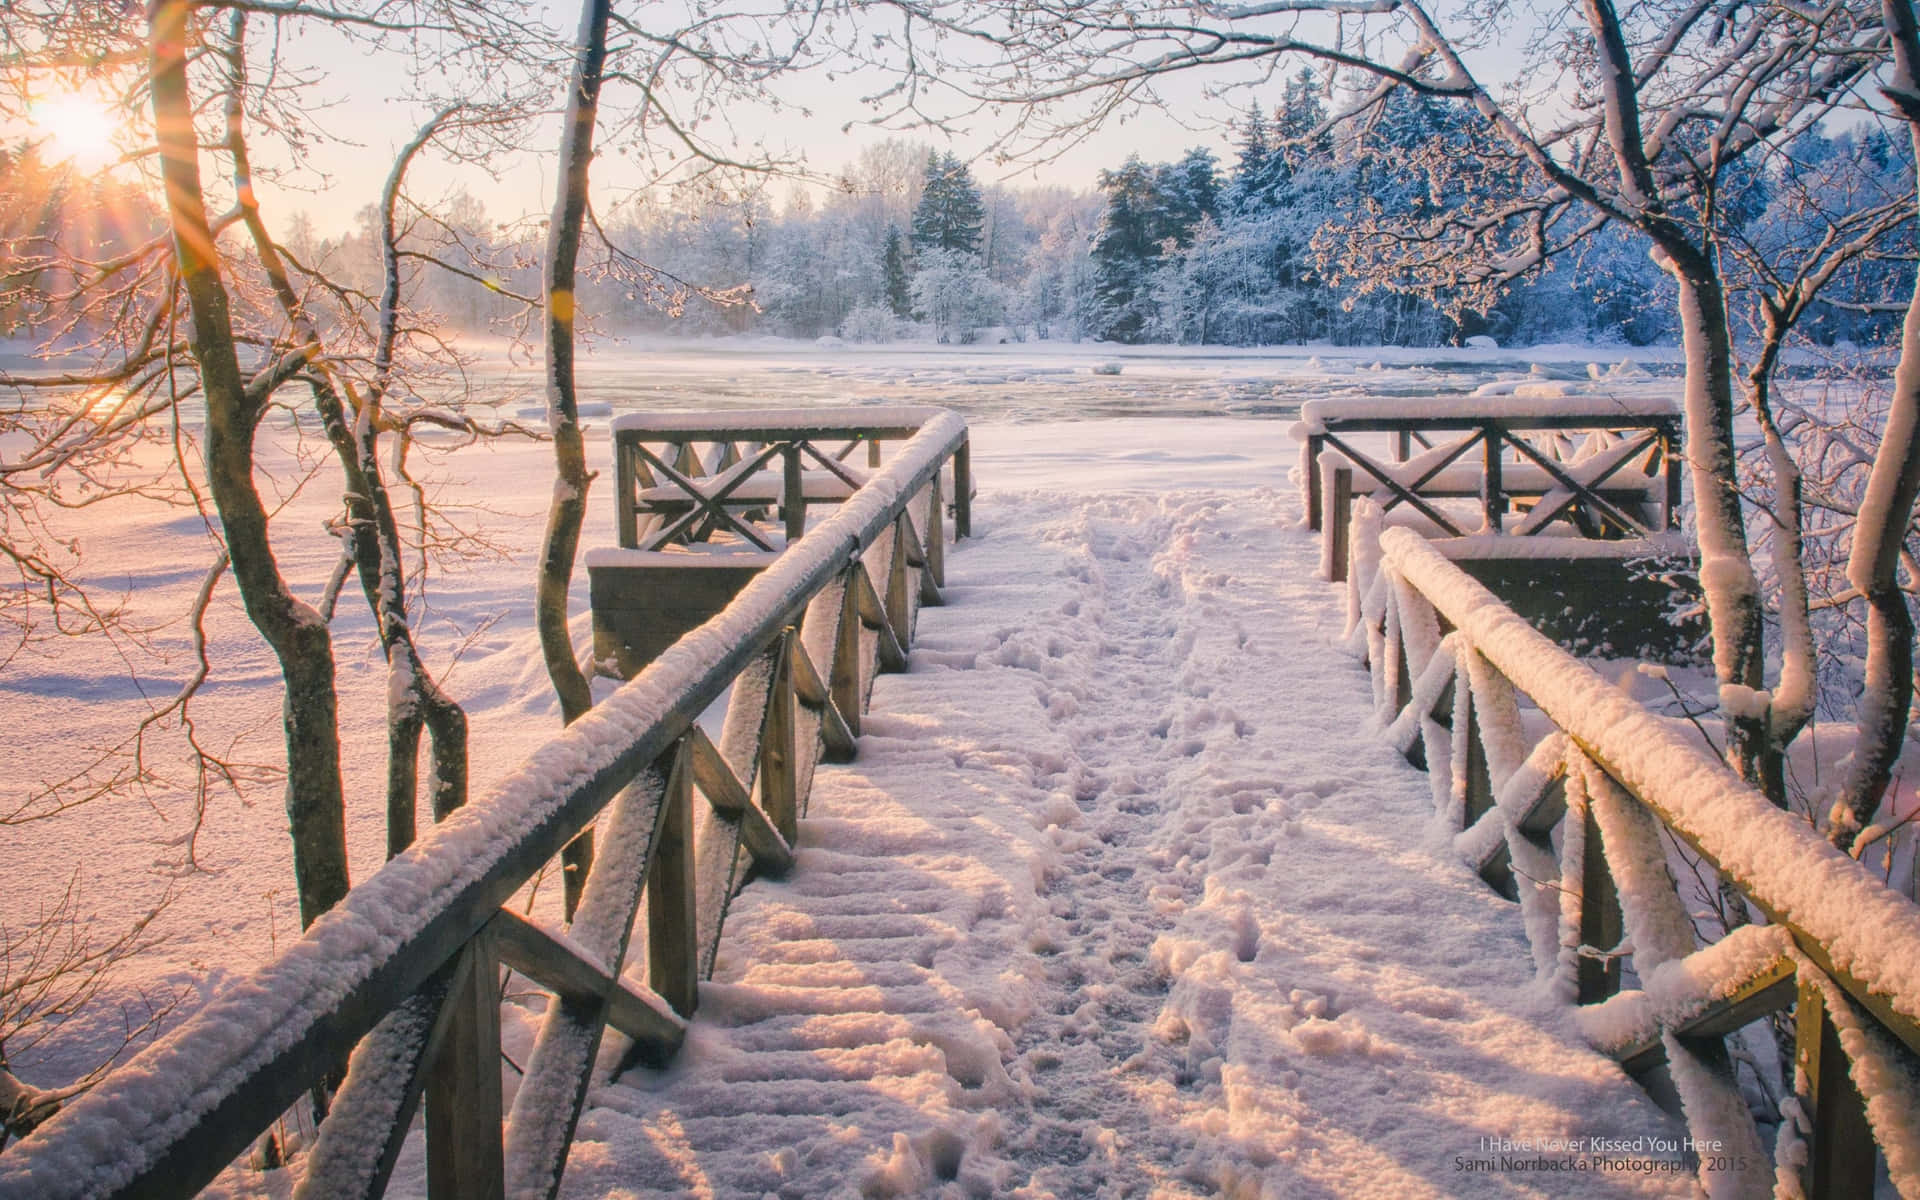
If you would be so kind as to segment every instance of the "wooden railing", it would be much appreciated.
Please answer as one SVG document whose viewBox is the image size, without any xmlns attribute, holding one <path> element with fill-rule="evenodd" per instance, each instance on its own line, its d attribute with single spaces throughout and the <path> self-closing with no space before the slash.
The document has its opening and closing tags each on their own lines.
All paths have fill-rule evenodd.
<svg viewBox="0 0 1920 1200">
<path fill-rule="evenodd" d="M 919 604 L 939 601 L 940 479 L 966 445 L 966 426 L 952 413 L 931 412 L 890 462 L 767 568 L 734 602 L 548 744 L 487 798 L 455 813 L 361 883 L 273 963 L 225 988 L 191 1018 L 0 1156 L 0 1198 L 190 1195 L 209 1182 L 302 1097 L 350 1064 L 306 1160 L 296 1197 L 380 1195 L 424 1096 L 429 1191 L 438 1200 L 555 1195 L 607 1025 L 632 1040 L 630 1057 L 658 1064 L 675 1053 L 714 955 L 729 900 L 752 873 L 784 871 L 818 760 L 850 756 L 875 669 L 902 668 Z M 502 908 L 554 855 L 598 818 L 598 854 L 572 924 L 562 933 Z M 499 1015 L 502 963 L 553 994 L 510 1112 L 503 1115 Z M 695 719 L 731 688 L 722 730 L 711 739 Z M 629 957 L 645 959 L 645 987 L 622 974 Z M 629 956 L 629 941 L 644 898 L 643 946 Z"/>
<path fill-rule="evenodd" d="M 1491 886 L 1519 902 L 1537 966 L 1578 1009 L 1588 1038 L 1685 1115 L 1699 1153 L 1703 1181 L 1712 1195 L 1773 1194 L 1776 1170 L 1811 1197 L 1855 1198 L 1873 1195 L 1877 1144 L 1904 1196 L 1920 1183 L 1920 909 L 1735 776 L 1692 731 L 1650 712 L 1536 631 L 1409 529 L 1383 533 L 1377 555 L 1358 555 L 1350 637 L 1370 668 L 1378 711 L 1394 746 L 1434 774 L 1436 803 L 1459 831 L 1455 844 Z M 1724 1034 L 1795 1005 L 1795 1096 L 1787 1102 L 1773 1170 L 1736 1084 Z M 1669 867 L 1668 832 L 1763 917 L 1703 947 Z"/>
<path fill-rule="evenodd" d="M 623 414 L 613 424 L 619 546 L 652 551 L 677 542 L 703 542 L 717 534 L 730 535 L 759 550 L 774 549 L 773 532 L 745 515 L 761 510 L 777 512 L 781 531 L 789 542 L 802 536 L 810 506 L 840 502 L 861 486 L 882 461 L 882 444 L 910 439 L 924 423 L 945 409 L 902 406 L 865 409 L 800 410 L 758 409 L 723 413 L 647 412 Z M 957 535 L 966 537 L 972 489 L 969 452 L 964 443 L 954 456 L 952 499 Z M 865 449 L 863 464 L 851 462 L 856 450 Z"/>
<path fill-rule="evenodd" d="M 1383 513 L 1405 504 L 1442 537 L 1508 532 L 1518 536 L 1572 530 L 1584 537 L 1646 537 L 1680 526 L 1679 414 L 1670 401 L 1643 397 L 1578 396 L 1545 398 L 1489 397 L 1471 399 L 1403 397 L 1339 398 L 1306 402 L 1296 434 L 1302 441 L 1301 484 L 1309 529 L 1324 533 L 1322 576 L 1337 581 L 1344 578 L 1352 507 L 1357 498 L 1370 497 Z M 1391 460 L 1369 454 L 1360 444 L 1363 437 L 1391 437 Z M 1444 506 L 1466 498 L 1479 501 L 1478 522 Z M 1526 515 L 1507 528 L 1509 508 L 1524 508 Z"/>
</svg>

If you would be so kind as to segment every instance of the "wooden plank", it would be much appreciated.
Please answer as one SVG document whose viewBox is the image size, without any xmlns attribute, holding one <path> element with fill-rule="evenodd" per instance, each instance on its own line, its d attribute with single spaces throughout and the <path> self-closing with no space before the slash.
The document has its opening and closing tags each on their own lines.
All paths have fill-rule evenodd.
<svg viewBox="0 0 1920 1200">
<path fill-rule="evenodd" d="M 1807 1081 L 1808 1091 L 1797 1096 L 1811 1128 L 1807 1158 L 1802 1168 L 1802 1186 L 1810 1200 L 1847 1200 L 1874 1194 L 1875 1146 L 1865 1111 L 1865 1103 L 1850 1075 L 1848 1059 L 1826 1002 L 1826 993 L 1817 980 L 1807 979 L 1798 984 L 1795 1054 L 1798 1077 Z"/>
<path fill-rule="evenodd" d="M 690 764 L 695 784 L 715 809 L 740 821 L 741 838 L 760 869 L 766 874 L 781 875 L 791 868 L 793 857 L 790 843 L 752 800 L 747 788 L 742 784 L 702 730 L 697 725 L 689 732 Z M 797 653 L 797 660 L 804 660 L 804 653 Z"/>
<path fill-rule="evenodd" d="M 461 954 L 438 970 L 424 985 L 380 1022 L 355 1049 L 346 1078 L 319 1127 L 314 1145 L 307 1155 L 306 1170 L 294 1192 L 294 1200 L 343 1200 L 347 1197 L 382 1197 L 425 1090 L 428 1068 L 451 1021 L 453 1009 L 447 999 L 463 986 L 473 961 Z M 385 1130 L 383 1137 L 367 1138 L 370 1129 Z"/>
<path fill-rule="evenodd" d="M 1613 521 L 1625 531 L 1642 534 L 1654 533 L 1644 523 L 1627 514 L 1593 490 L 1576 481 L 1556 464 L 1539 453 L 1522 439 L 1512 438 L 1508 440 L 1521 455 L 1546 471 L 1560 487 L 1574 493 L 1599 514 Z"/>
<path fill-rule="evenodd" d="M 1614 882 L 1608 866 L 1600 828 L 1589 800 L 1579 805 L 1584 832 L 1582 850 L 1580 912 L 1578 934 L 1581 944 L 1599 950 L 1609 950 L 1619 945 L 1625 929 Z M 1577 1004 L 1597 1003 L 1617 993 L 1620 987 L 1621 963 L 1619 957 L 1597 958 L 1581 955 L 1577 967 Z"/>
<path fill-rule="evenodd" d="M 1675 452 L 1679 444 L 1679 435 L 1677 426 L 1663 424 L 1660 428 L 1660 445 L 1663 458 L 1665 487 L 1663 509 L 1664 526 L 1668 529 L 1677 529 L 1681 528 L 1682 483 L 1679 467 L 1679 454 Z"/>
<path fill-rule="evenodd" d="M 1482 428 L 1483 454 L 1482 504 L 1485 529 L 1497 533 L 1501 530 L 1506 503 L 1502 488 L 1503 455 L 1500 436 L 1495 428 L 1490 426 Z"/>
<path fill-rule="evenodd" d="M 1543 787 L 1515 824 L 1516 829 L 1524 835 L 1543 844 L 1550 838 L 1552 830 L 1566 814 L 1565 776 L 1563 771 Z"/>
<path fill-rule="evenodd" d="M 796 445 L 789 443 L 782 447 L 783 475 L 782 511 L 785 535 L 789 544 L 797 541 L 805 534 L 807 505 L 803 483 L 800 451 Z"/>
<path fill-rule="evenodd" d="M 606 1022 L 631 1038 L 651 1062 L 670 1058 L 683 1039 L 686 1025 L 665 1013 L 632 985 L 608 972 L 603 965 L 589 961 L 549 930 L 509 909 L 502 909 L 488 926 L 501 962 L 556 994 L 577 1004 L 604 1004 Z"/>
<path fill-rule="evenodd" d="M 692 782 L 684 738 L 674 759 L 654 836 L 655 847 L 646 883 L 648 926 L 648 985 L 683 1017 L 690 1017 L 697 1006 L 698 942 L 696 923 L 692 803 Z"/>
<path fill-rule="evenodd" d="M 758 785 L 761 808 L 788 846 L 797 838 L 798 797 L 796 793 L 795 750 L 795 698 L 791 664 L 794 633 L 790 628 L 784 633 L 776 651 L 772 687 L 759 743 L 760 767 Z"/>
<path fill-rule="evenodd" d="M 1375 464 L 1366 456 L 1337 438 L 1329 435 L 1324 438 L 1326 444 L 1338 450 L 1357 466 L 1371 475 L 1391 492 L 1395 498 L 1384 503 L 1381 508 L 1386 509 L 1399 502 L 1405 502 L 1433 521 L 1449 536 L 1464 536 L 1463 531 L 1449 518 L 1429 504 L 1413 490 L 1396 479 L 1389 473 Z"/>
<path fill-rule="evenodd" d="M 856 743 L 854 735 L 834 700 L 830 689 L 820 678 L 800 638 L 795 638 L 791 645 L 791 671 L 797 697 L 801 703 L 817 712 L 821 723 L 821 733 L 829 762 L 850 762 L 856 755 Z"/>
<path fill-rule="evenodd" d="M 736 813 L 752 805 L 749 790 L 738 778 L 704 731 L 696 724 L 687 733 L 688 763 L 694 784 L 714 807 L 729 814 Z"/>
<path fill-rule="evenodd" d="M 932 595 L 922 595 L 922 604 L 938 605 L 944 602 L 938 590 L 945 586 L 944 511 L 941 474 L 937 471 L 929 483 L 925 546 L 929 576 L 933 585 Z"/>
<path fill-rule="evenodd" d="M 1323 498 L 1320 483 L 1319 459 L 1324 448 L 1325 438 L 1318 434 L 1309 434 L 1306 445 L 1305 482 L 1307 493 L 1308 529 L 1313 532 L 1323 532 Z"/>
<path fill-rule="evenodd" d="M 1591 405 L 1577 397 L 1558 397 L 1540 401 L 1537 409 L 1494 414 L 1465 405 L 1455 405 L 1453 412 L 1431 410 L 1412 416 L 1377 412 L 1339 411 L 1343 407 L 1378 406 L 1383 399 L 1351 401 L 1314 400 L 1311 418 L 1328 432 L 1392 432 L 1408 428 L 1417 436 L 1422 432 L 1460 432 L 1491 424 L 1502 430 L 1521 432 L 1565 430 L 1611 430 L 1651 428 L 1673 423 L 1678 415 L 1672 406 L 1635 408 L 1615 397 L 1591 397 Z M 1426 406 L 1432 402 L 1410 397 L 1394 397 L 1391 402 L 1408 401 Z"/>
<path fill-rule="evenodd" d="M 973 491 L 971 467 L 970 442 L 964 439 L 955 451 L 952 457 L 954 480 L 954 536 L 956 540 L 971 536 L 971 502 Z"/>
<path fill-rule="evenodd" d="M 899 524 L 899 539 L 904 543 L 907 566 L 914 568 L 917 591 L 915 599 L 917 606 L 937 606 L 942 603 L 938 584 L 935 580 L 927 542 L 922 538 L 912 516 L 912 505 L 902 512 Z M 937 492 L 930 487 L 935 497 L 933 504 L 938 505 Z"/>
<path fill-rule="evenodd" d="M 432 1200 L 503 1200 L 505 1192 L 498 966 L 490 938 L 482 932 L 469 940 L 463 955 L 469 960 L 447 1002 L 451 1010 L 445 1033 L 431 1058 L 426 1079 L 426 1138 L 428 1193 Z"/>
<path fill-rule="evenodd" d="M 904 440 L 918 433 L 927 423 L 947 411 L 933 406 L 891 406 L 859 410 L 860 418 L 837 423 L 807 419 L 795 420 L 791 408 L 744 409 L 730 412 L 698 411 L 631 413 L 615 418 L 614 435 L 617 441 L 655 442 L 676 441 L 767 441 L 791 437 L 797 432 L 821 441 L 850 440 Z"/>
<path fill-rule="evenodd" d="M 1464 828 L 1470 827 L 1495 806 L 1495 794 L 1477 699 L 1471 697 L 1471 687 L 1467 686 L 1465 699 L 1467 714 L 1466 742 Z M 1470 672 L 1460 672 L 1461 684 L 1470 684 Z M 1456 698 L 1456 709 L 1462 700 Z"/>
<path fill-rule="evenodd" d="M 638 548 L 638 514 L 636 506 L 639 486 L 635 470 L 635 456 L 631 447 L 616 446 L 614 457 L 616 469 L 616 511 L 619 545 L 628 548 Z"/>
<path fill-rule="evenodd" d="M 864 694 L 860 648 L 860 622 L 854 577 L 859 568 L 854 562 L 843 577 L 844 587 L 841 595 L 828 680 L 833 704 L 843 718 L 851 734 L 856 737 L 860 734 Z"/>
<path fill-rule="evenodd" d="M 506 1136 L 509 1191 L 517 1198 L 556 1194 L 609 1018 L 608 997 L 591 988 L 562 991 L 548 1007 L 524 1067 L 525 1073 L 508 1121 Z M 671 744 L 619 795 L 602 827 L 601 855 L 567 936 L 588 964 L 617 979 L 623 965 L 655 841 L 655 827 L 667 790 L 678 742 Z M 635 1041 L 633 1054 L 661 1062 L 678 1044 L 678 1038 Z M 647 1033 L 645 1014 L 623 1013 L 623 1018 Z M 488 927 L 501 920 L 496 912 Z"/>
<path fill-rule="evenodd" d="M 1333 472 L 1333 480 L 1328 528 L 1325 535 L 1329 544 L 1329 566 L 1328 579 L 1332 582 L 1344 582 L 1348 577 L 1350 555 L 1353 490 L 1353 471 L 1347 467 L 1338 467 Z"/>
<path fill-rule="evenodd" d="M 642 444 L 635 443 L 638 452 L 685 494 L 688 510 L 652 535 L 643 549 L 656 549 L 684 534 L 691 534 L 702 520 L 710 522 L 713 529 L 731 529 L 763 551 L 775 549 L 751 524 L 735 517 L 728 509 L 725 501 L 771 459 L 780 447 L 769 445 L 730 469 L 731 475 L 723 478 L 718 487 L 704 487 L 693 478 L 676 471 Z"/>
<path fill-rule="evenodd" d="M 878 662 L 882 670 L 893 672 L 906 671 L 908 663 L 907 654 L 890 622 L 886 611 L 864 566 L 856 561 L 853 567 L 852 589 L 860 620 L 868 628 L 876 631 L 879 636 Z"/>
<path fill-rule="evenodd" d="M 1670 1028 L 1677 1036 L 1699 1038 L 1724 1036 L 1793 1003 L 1796 995 L 1795 965 L 1784 956 L 1748 977 L 1722 998 L 1711 1001 L 1672 1024 Z M 1666 1048 L 1658 1030 L 1649 1030 L 1615 1055 L 1625 1070 L 1637 1079 L 1666 1063 Z"/>
<path fill-rule="evenodd" d="M 888 552 L 887 586 L 884 599 L 890 627 L 895 631 L 903 648 L 911 644 L 914 630 L 915 610 L 907 583 L 907 568 L 909 561 L 909 545 L 912 534 L 910 522 L 904 511 L 895 521 L 894 532 Z"/>
<path fill-rule="evenodd" d="M 811 440 L 802 439 L 798 443 L 799 449 L 819 463 L 827 472 L 856 491 L 866 481 L 839 461 L 850 453 L 857 443 L 851 443 L 843 449 L 840 456 L 825 455 Z M 874 458 L 876 466 L 878 442 L 868 443 L 875 452 Z"/>
</svg>

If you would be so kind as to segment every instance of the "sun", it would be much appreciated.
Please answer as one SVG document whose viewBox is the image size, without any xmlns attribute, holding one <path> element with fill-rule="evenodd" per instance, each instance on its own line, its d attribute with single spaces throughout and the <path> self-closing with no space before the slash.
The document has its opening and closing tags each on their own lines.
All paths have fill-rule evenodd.
<svg viewBox="0 0 1920 1200">
<path fill-rule="evenodd" d="M 44 138 L 47 157 L 52 161 L 67 162 L 84 171 L 98 171 L 121 157 L 115 142 L 117 122 L 106 104 L 96 97 L 79 90 L 47 97 L 35 103 L 32 109 L 32 119 L 36 132 Z"/>
</svg>

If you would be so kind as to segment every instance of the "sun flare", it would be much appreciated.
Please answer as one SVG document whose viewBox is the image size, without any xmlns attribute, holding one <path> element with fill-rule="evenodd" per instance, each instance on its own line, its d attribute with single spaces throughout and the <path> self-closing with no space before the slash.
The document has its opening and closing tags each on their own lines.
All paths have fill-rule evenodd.
<svg viewBox="0 0 1920 1200">
<path fill-rule="evenodd" d="M 120 157 L 115 138 L 117 123 L 108 106 L 96 97 L 77 91 L 48 97 L 33 106 L 33 121 L 36 131 L 46 140 L 47 156 L 56 161 L 68 162 L 85 171 L 99 170 Z"/>
</svg>

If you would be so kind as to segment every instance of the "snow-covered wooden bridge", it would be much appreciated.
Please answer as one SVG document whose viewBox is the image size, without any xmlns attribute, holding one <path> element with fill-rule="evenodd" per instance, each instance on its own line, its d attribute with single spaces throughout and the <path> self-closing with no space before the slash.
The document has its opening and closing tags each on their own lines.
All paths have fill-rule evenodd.
<svg viewBox="0 0 1920 1200">
<path fill-rule="evenodd" d="M 998 497 L 971 518 L 978 536 L 951 560 L 938 549 L 966 430 L 950 415 L 920 413 L 913 434 L 725 608 L 501 786 L 372 877 L 283 955 L 0 1158 L 0 1197 L 280 1192 L 301 1194 L 570 1195 L 1320 1196 L 1503 1195 L 1871 1194 L 1876 1170 L 1907 1195 L 1920 1177 L 1913 1066 L 1920 1030 L 1920 912 L 1729 775 L 1714 758 L 1534 632 L 1417 537 L 1395 531 L 1358 556 L 1345 611 L 1318 575 L 1294 497 L 1281 493 Z M 1797 999 L 1801 1083 L 1778 1148 L 1760 1141 L 1721 1035 Z M 1770 919 L 1702 949 L 1669 877 L 1665 829 L 1719 866 Z M 576 921 L 563 933 L 500 910 L 527 877 L 597 815 L 601 852 Z M 359 1043 L 330 1115 L 292 1173 L 219 1172 Z M 813 442 L 801 427 L 765 463 L 793 465 Z M 761 501 L 728 505 L 709 487 L 715 525 Z M 698 722 L 728 695 L 712 737 Z"/>
</svg>

